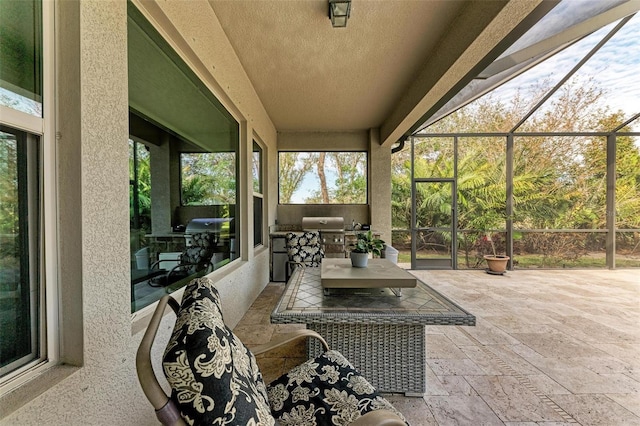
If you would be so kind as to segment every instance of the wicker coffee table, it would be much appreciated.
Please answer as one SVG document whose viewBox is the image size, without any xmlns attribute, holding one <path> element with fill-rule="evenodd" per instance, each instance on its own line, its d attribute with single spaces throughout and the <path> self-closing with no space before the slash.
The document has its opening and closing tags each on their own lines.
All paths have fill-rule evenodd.
<svg viewBox="0 0 640 426">
<path fill-rule="evenodd" d="M 330 295 L 330 289 L 343 288 L 389 288 L 396 296 L 401 297 L 402 293 L 402 288 L 411 288 L 416 287 L 417 282 L 417 278 L 387 259 L 378 258 L 368 259 L 368 266 L 364 268 L 358 268 L 352 267 L 351 260 L 343 258 L 324 258 L 321 264 L 321 284 L 325 295 Z"/>
<path fill-rule="evenodd" d="M 281 298 L 271 315 L 271 322 L 279 324 L 301 323 L 318 332 L 328 341 L 330 347 L 343 353 L 380 392 L 403 393 L 408 396 L 423 396 L 426 389 L 426 325 L 475 325 L 475 317 L 418 279 L 415 288 L 405 288 L 401 297 L 393 297 L 393 292 L 388 288 L 332 288 L 331 296 L 324 296 L 321 283 L 320 268 L 297 268 L 288 282 Z M 309 357 L 315 357 L 323 351 L 319 343 L 311 341 L 307 349 Z"/>
</svg>

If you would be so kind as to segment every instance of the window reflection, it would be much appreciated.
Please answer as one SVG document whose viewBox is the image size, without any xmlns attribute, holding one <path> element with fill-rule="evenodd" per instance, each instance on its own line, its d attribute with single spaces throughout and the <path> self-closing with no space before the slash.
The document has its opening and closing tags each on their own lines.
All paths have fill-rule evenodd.
<svg viewBox="0 0 640 426">
<path fill-rule="evenodd" d="M 22 0 L 20 1 L 2 1 L 0 17 L 0 40 L 2 40 L 2 47 L 0 51 L 0 105 L 42 118 L 42 6 L 41 1 L 33 0 Z"/>
<path fill-rule="evenodd" d="M 133 5 L 129 4 L 128 41 L 130 128 L 131 285 L 132 289 L 132 311 L 136 311 L 185 285 L 192 279 L 225 265 L 239 256 L 237 219 L 239 194 L 237 189 L 238 177 L 239 124 Z"/>
</svg>

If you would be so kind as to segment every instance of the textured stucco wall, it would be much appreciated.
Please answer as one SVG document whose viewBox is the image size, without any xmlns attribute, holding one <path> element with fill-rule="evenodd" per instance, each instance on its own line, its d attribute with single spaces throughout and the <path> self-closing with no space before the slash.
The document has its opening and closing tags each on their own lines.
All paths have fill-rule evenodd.
<svg viewBox="0 0 640 426">
<path fill-rule="evenodd" d="M 59 105 L 58 123 L 60 207 L 60 272 L 63 360 L 78 367 L 63 369 L 68 375 L 53 386 L 46 374 L 33 380 L 34 390 L 26 403 L 0 420 L 1 425 L 156 425 L 157 421 L 137 382 L 135 370 L 135 352 L 143 332 L 132 333 L 132 317 L 130 311 L 128 205 L 128 109 L 126 36 L 127 4 L 125 0 L 68 0 L 57 3 L 58 13 L 64 16 L 58 23 L 59 54 L 64 51 L 65 60 L 59 63 L 58 75 Z M 199 63 L 191 66 L 218 71 L 208 74 L 198 71 L 239 121 L 247 119 L 253 123 L 253 129 L 267 146 L 276 147 L 275 131 L 207 2 L 193 0 L 186 9 L 183 2 L 167 2 L 165 15 L 157 4 L 146 3 L 157 14 L 154 23 L 166 35 L 179 40 L 171 42 L 191 55 L 199 55 Z M 235 326 L 268 280 L 268 250 L 260 249 L 249 263 L 240 261 L 211 274 L 222 294 L 225 318 L 230 326 Z M 159 336 L 166 341 L 172 321 L 168 318 Z M 16 407 L 2 406 L 0 410 L 3 415 Z M 270 168 L 270 180 L 274 179 L 275 168 Z"/>
<path fill-rule="evenodd" d="M 307 150 L 316 151 L 320 149 L 325 150 L 358 150 L 365 151 L 369 148 L 368 143 L 369 139 L 367 130 L 347 132 L 278 132 L 278 150 L 289 150 L 293 151 L 297 150 L 302 151 Z"/>
<path fill-rule="evenodd" d="M 379 129 L 370 129 L 370 136 L 369 192 L 371 224 L 373 229 L 377 230 L 381 235 L 381 239 L 385 241 L 388 245 L 392 245 L 392 232 L 391 202 L 391 147 L 380 145 Z"/>
</svg>

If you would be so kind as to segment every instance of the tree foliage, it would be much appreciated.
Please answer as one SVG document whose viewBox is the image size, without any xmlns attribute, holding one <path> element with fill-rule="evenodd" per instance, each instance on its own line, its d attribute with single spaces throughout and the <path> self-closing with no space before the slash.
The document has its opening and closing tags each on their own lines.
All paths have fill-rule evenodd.
<svg viewBox="0 0 640 426">
<path fill-rule="evenodd" d="M 129 139 L 129 149 L 130 153 L 129 160 L 129 175 L 130 183 L 129 187 L 130 193 L 130 215 L 132 228 L 137 229 L 145 229 L 148 233 L 151 229 L 151 179 L 150 156 L 149 152 L 143 144 Z M 137 191 L 137 207 L 135 203 L 134 191 Z M 133 150 L 136 150 L 136 163 L 134 160 Z M 138 223 L 134 223 L 137 214 Z"/>
<path fill-rule="evenodd" d="M 227 205 L 236 203 L 236 157 L 234 152 L 216 152 L 214 153 L 199 153 L 181 154 L 182 192 L 182 205 Z"/>
<path fill-rule="evenodd" d="M 312 169 L 314 161 L 318 159 L 313 155 L 309 155 L 299 152 L 281 152 L 279 158 L 279 195 L 281 204 L 287 204 L 291 203 L 293 195 L 300 187 L 305 176 Z"/>
<path fill-rule="evenodd" d="M 316 204 L 361 204 L 366 203 L 366 154 L 359 152 L 281 152 L 279 164 L 280 187 L 280 203 L 285 204 L 295 203 Z"/>
<path fill-rule="evenodd" d="M 611 112 L 604 104 L 606 93 L 591 80 L 566 84 L 534 114 L 522 123 L 515 134 L 513 156 L 513 221 L 515 229 L 604 229 L 606 225 L 606 155 L 607 137 L 577 135 L 555 136 L 540 136 L 535 134 L 543 133 L 611 131 L 622 124 L 625 118 L 621 111 Z M 518 92 L 507 104 L 491 96 L 482 98 L 431 126 L 428 131 L 441 136 L 436 137 L 414 138 L 414 173 L 416 178 L 457 178 L 457 206 L 451 206 L 450 196 L 445 196 L 437 185 L 416 185 L 416 214 L 420 226 L 437 226 L 450 216 L 452 207 L 458 211 L 458 229 L 481 231 L 506 229 L 506 136 L 478 136 L 478 134 L 510 132 L 548 90 L 550 83 L 542 81 L 529 92 Z M 616 176 L 616 201 L 617 223 L 618 228 L 636 229 L 640 227 L 640 144 L 631 136 L 619 135 L 617 141 Z M 392 156 L 392 224 L 395 229 L 409 229 L 411 222 L 411 158 L 407 149 Z M 457 133 L 457 170 L 454 170 L 454 137 L 441 137 L 450 133 Z"/>
</svg>

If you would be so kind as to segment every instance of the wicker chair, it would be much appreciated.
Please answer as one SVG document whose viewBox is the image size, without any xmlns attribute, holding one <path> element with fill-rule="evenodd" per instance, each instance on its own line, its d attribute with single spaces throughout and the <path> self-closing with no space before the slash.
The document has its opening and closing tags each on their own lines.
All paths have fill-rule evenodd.
<svg viewBox="0 0 640 426">
<path fill-rule="evenodd" d="M 294 268 L 299 266 L 306 267 L 316 267 L 320 266 L 324 253 L 322 249 L 321 239 L 319 231 L 307 231 L 303 232 L 290 232 L 286 234 L 285 239 L 286 247 L 289 258 L 286 267 L 286 281 L 288 281 Z"/>
<path fill-rule="evenodd" d="M 217 234 L 205 232 L 201 233 L 193 234 L 191 238 L 192 242 L 180 255 L 178 265 L 168 270 L 162 275 L 153 278 L 149 281 L 149 285 L 153 287 L 165 287 L 196 273 L 212 267 L 211 261 L 217 244 Z M 158 260 L 152 264 L 150 269 L 153 270 L 161 268 L 163 262 L 174 261 L 172 260 Z"/>
<path fill-rule="evenodd" d="M 328 350 L 327 344 L 321 336 L 311 330 L 301 330 L 249 351 L 223 322 L 218 292 L 208 278 L 200 278 L 191 281 L 186 288 L 181 305 L 169 295 L 160 300 L 138 349 L 136 363 L 139 380 L 145 394 L 155 409 L 157 418 L 165 425 L 182 425 L 186 424 L 269 425 L 337 424 L 398 426 L 407 424 L 400 413 L 373 388 L 349 363 L 339 352 Z M 254 356 L 281 346 L 294 340 L 311 336 L 319 340 L 326 350 L 323 354 L 296 367 L 265 387 Z M 178 315 L 172 336 L 166 348 L 163 360 L 164 373 L 172 389 L 171 397 L 165 393 L 154 373 L 151 360 L 151 348 L 167 305 Z"/>
</svg>

